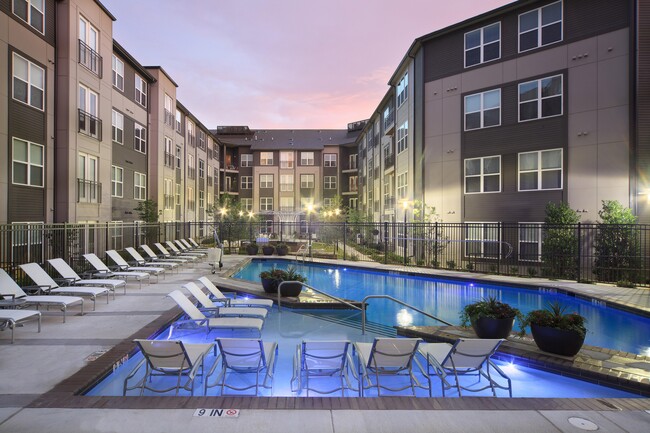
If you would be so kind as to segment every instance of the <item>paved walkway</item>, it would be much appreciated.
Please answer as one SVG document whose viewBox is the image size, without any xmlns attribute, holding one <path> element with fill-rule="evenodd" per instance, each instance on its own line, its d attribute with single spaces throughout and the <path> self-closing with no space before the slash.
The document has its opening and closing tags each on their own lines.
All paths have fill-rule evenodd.
<svg viewBox="0 0 650 433">
<path fill-rule="evenodd" d="M 253 432 L 261 431 L 304 432 L 433 432 L 573 432 L 584 431 L 573 425 L 591 427 L 594 423 L 601 431 L 622 432 L 650 432 L 650 399 L 630 399 L 611 401 L 603 399 L 574 400 L 550 399 L 507 399 L 477 398 L 421 399 L 403 398 L 361 399 L 311 398 L 307 399 L 198 397 L 192 398 L 100 398 L 75 396 L 65 389 L 79 389 L 84 383 L 76 382 L 80 371 L 90 371 L 95 363 L 105 362 L 140 332 L 150 332 L 162 318 L 176 313 L 176 306 L 165 295 L 185 282 L 210 273 L 207 262 L 168 275 L 157 284 L 144 285 L 140 291 L 135 284 L 129 284 L 128 292 L 108 304 L 98 301 L 96 312 L 90 311 L 82 317 L 70 313 L 64 325 L 58 312 L 45 312 L 42 333 L 37 333 L 35 325 L 29 323 L 16 331 L 16 343 L 11 345 L 9 332 L 0 332 L 0 433 L 37 432 L 174 432 L 181 431 L 204 432 L 224 431 Z M 650 292 L 646 289 L 623 289 L 563 282 L 525 279 L 536 284 L 576 291 L 650 312 Z M 238 418 L 194 417 L 195 408 L 243 408 Z M 224 271 L 235 266 L 248 257 L 242 256 L 224 256 Z M 372 264 L 373 269 L 399 269 L 401 268 Z M 485 279 L 496 281 L 496 276 L 480 276 Z M 463 273 L 435 272 L 457 276 Z"/>
</svg>

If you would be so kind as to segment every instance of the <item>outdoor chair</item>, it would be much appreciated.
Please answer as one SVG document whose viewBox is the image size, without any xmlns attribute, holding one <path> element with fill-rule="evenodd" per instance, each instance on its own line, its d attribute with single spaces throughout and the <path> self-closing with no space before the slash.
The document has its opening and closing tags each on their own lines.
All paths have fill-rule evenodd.
<svg viewBox="0 0 650 433">
<path fill-rule="evenodd" d="M 196 246 L 187 241 L 189 240 L 184 239 L 180 239 L 180 241 L 187 249 L 191 251 L 195 251 L 204 253 L 208 253 L 209 248 L 201 247 L 197 244 Z"/>
<path fill-rule="evenodd" d="M 173 256 L 179 256 L 183 258 L 187 258 L 193 261 L 199 261 L 205 256 L 197 253 L 189 253 L 182 251 L 171 241 L 165 241 L 166 248 L 170 251 Z"/>
<path fill-rule="evenodd" d="M 365 389 L 376 388 L 380 397 L 382 389 L 393 392 L 403 391 L 410 388 L 413 396 L 415 396 L 415 387 L 425 388 L 419 382 L 413 371 L 414 358 L 421 340 L 417 338 L 375 338 L 374 343 L 355 343 L 358 360 L 360 377 L 359 382 L 359 395 L 364 396 Z M 396 382 L 403 382 L 405 377 L 407 381 L 406 385 L 400 387 Z"/>
<path fill-rule="evenodd" d="M 162 244 L 158 243 L 154 243 L 154 244 L 164 258 L 172 258 L 176 260 L 181 260 L 184 262 L 182 263 L 192 262 L 196 261 L 199 258 L 195 257 L 192 257 L 176 255 L 172 255 Z"/>
<path fill-rule="evenodd" d="M 130 390 L 140 389 L 140 396 L 144 394 L 145 389 L 153 392 L 162 393 L 174 391 L 176 396 L 181 389 L 186 389 L 193 397 L 195 380 L 198 375 L 202 376 L 204 383 L 216 366 L 216 360 L 206 374 L 205 359 L 214 347 L 214 343 L 200 344 L 191 344 L 176 340 L 145 340 L 137 339 L 133 341 L 139 346 L 144 357 L 126 377 L 123 384 L 123 396 Z M 128 382 L 134 378 L 143 365 L 147 366 L 143 377 L 129 387 Z M 162 387 L 154 387 L 154 378 L 163 376 L 174 378 L 177 380 L 169 380 L 159 379 L 155 381 Z"/>
<path fill-rule="evenodd" d="M 260 307 L 271 308 L 273 305 L 273 301 L 266 299 L 249 299 L 245 298 L 235 299 L 226 297 L 207 277 L 201 277 L 197 280 L 201 282 L 212 295 L 214 297 L 214 301 L 222 303 L 228 306 L 239 306 Z"/>
<path fill-rule="evenodd" d="M 126 281 L 118 279 L 82 279 L 62 258 L 57 258 L 53 259 L 48 259 L 48 261 L 52 266 L 61 276 L 66 283 L 72 285 L 97 286 L 107 287 L 114 290 L 120 287 L 124 287 L 124 294 L 126 294 Z"/>
<path fill-rule="evenodd" d="M 221 369 L 213 383 L 205 382 L 205 392 L 207 396 L 207 388 L 216 386 L 220 387 L 220 394 L 224 395 L 225 388 L 241 391 L 253 388 L 255 389 L 255 395 L 259 395 L 260 387 L 272 390 L 274 372 L 278 349 L 277 342 L 265 343 L 260 339 L 228 338 L 217 338 L 216 342 L 219 350 L 219 356 L 217 362 L 221 361 Z M 255 382 L 247 381 L 241 376 L 245 374 L 255 375 Z"/>
<path fill-rule="evenodd" d="M 90 272 L 92 273 L 93 277 L 106 277 L 110 278 L 115 277 L 120 277 L 126 280 L 130 278 L 135 279 L 139 284 L 139 288 L 142 289 L 142 280 L 146 280 L 150 284 L 151 275 L 147 272 L 127 271 L 113 271 L 98 257 L 93 253 L 92 253 L 82 255 L 96 270 Z"/>
<path fill-rule="evenodd" d="M 17 326 L 22 326 L 23 323 L 33 320 L 38 320 L 38 332 L 41 333 L 41 315 L 40 311 L 20 309 L 0 309 L 0 331 L 9 328 L 11 331 L 11 343 L 14 344 L 14 331 Z"/>
<path fill-rule="evenodd" d="M 186 246 L 184 243 L 179 240 L 174 240 L 174 242 L 172 242 L 177 248 L 181 254 L 186 253 L 184 254 L 189 254 L 198 256 L 203 258 L 207 256 L 207 251 L 203 251 L 195 250 L 190 247 Z"/>
<path fill-rule="evenodd" d="M 134 247 L 127 247 L 125 250 L 130 254 L 136 264 L 141 267 L 158 267 L 166 269 L 176 270 L 178 272 L 179 263 L 174 262 L 156 258 L 151 258 L 148 262 Z"/>
<path fill-rule="evenodd" d="M 127 261 L 115 250 L 107 250 L 106 253 L 115 264 L 117 270 L 127 272 L 131 271 L 140 272 L 145 272 L 151 275 L 156 276 L 156 282 L 158 282 L 158 278 L 161 273 L 165 278 L 165 269 L 162 267 L 146 266 L 138 266 L 134 267 L 129 265 Z"/>
<path fill-rule="evenodd" d="M 81 315 L 83 315 L 83 298 L 75 296 L 49 295 L 27 295 L 23 289 L 0 267 L 0 295 L 5 300 L 10 300 L 14 301 L 18 304 L 23 303 L 27 305 L 36 305 L 37 310 L 41 304 L 48 307 L 53 306 L 60 308 L 63 313 L 63 321 L 65 324 L 67 308 L 76 305 L 80 305 L 81 309 Z M 43 291 L 40 288 L 36 288 L 39 292 Z"/>
<path fill-rule="evenodd" d="M 178 266 L 178 265 L 187 263 L 189 261 L 183 259 L 175 258 L 171 258 L 171 254 L 163 248 L 163 250 L 166 252 L 164 253 L 161 251 L 160 257 L 154 253 L 154 252 L 148 245 L 144 244 L 139 247 L 148 255 L 150 260 L 167 262 L 174 263 Z"/>
<path fill-rule="evenodd" d="M 179 290 L 175 290 L 167 295 L 172 298 L 184 312 L 187 315 L 188 319 L 178 322 L 177 325 L 182 325 L 188 323 L 192 323 L 201 326 L 205 326 L 207 334 L 213 330 L 241 330 L 254 331 L 260 336 L 264 321 L 258 318 L 236 317 L 207 317 Z"/>
<path fill-rule="evenodd" d="M 305 388 L 309 397 L 309 390 L 321 394 L 329 394 L 340 391 L 343 398 L 346 389 L 358 390 L 353 387 L 347 371 L 351 368 L 352 374 L 356 377 L 350 351 L 351 342 L 347 341 L 304 341 L 296 347 L 293 363 L 293 375 L 291 381 L 292 392 L 299 392 Z M 334 388 L 324 390 L 313 387 L 312 382 L 319 379 L 329 383 L 334 382 Z"/>
<path fill-rule="evenodd" d="M 441 381 L 443 398 L 447 389 L 456 388 L 460 398 L 462 390 L 477 392 L 490 388 L 496 398 L 496 388 L 508 390 L 510 398 L 512 395 L 511 379 L 497 366 L 490 359 L 504 340 L 500 339 L 464 339 L 460 338 L 452 345 L 448 343 L 428 343 L 420 345 L 419 352 L 427 361 L 427 373 L 430 377 L 434 373 Z M 460 377 L 467 375 L 476 375 L 478 380 L 475 384 L 461 385 Z M 497 373 L 501 378 L 503 385 L 496 381 L 493 372 Z M 481 379 L 486 379 L 488 384 L 481 386 Z"/>
<path fill-rule="evenodd" d="M 111 290 L 115 300 L 115 293 L 112 289 L 104 287 L 78 286 L 59 286 L 57 282 L 37 263 L 20 264 L 20 267 L 31 280 L 40 288 L 45 292 L 52 294 L 56 294 L 78 296 L 89 296 L 93 303 L 93 311 L 96 310 L 96 298 L 100 295 L 106 294 L 106 302 L 108 303 Z"/>
<path fill-rule="evenodd" d="M 256 317 L 261 319 L 265 319 L 268 313 L 268 310 L 264 308 L 238 307 L 215 305 L 205 293 L 193 282 L 189 282 L 182 286 L 183 288 L 187 289 L 190 293 L 199 303 L 202 307 L 199 308 L 200 311 L 210 316 L 223 317 Z"/>
</svg>

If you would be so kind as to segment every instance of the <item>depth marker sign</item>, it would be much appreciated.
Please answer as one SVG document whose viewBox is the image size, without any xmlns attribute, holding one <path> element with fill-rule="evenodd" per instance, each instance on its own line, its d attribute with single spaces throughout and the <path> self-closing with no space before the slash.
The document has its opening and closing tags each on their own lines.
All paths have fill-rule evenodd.
<svg viewBox="0 0 650 433">
<path fill-rule="evenodd" d="M 195 417 L 239 417 L 240 409 L 212 409 L 200 408 L 196 409 L 193 415 Z"/>
</svg>

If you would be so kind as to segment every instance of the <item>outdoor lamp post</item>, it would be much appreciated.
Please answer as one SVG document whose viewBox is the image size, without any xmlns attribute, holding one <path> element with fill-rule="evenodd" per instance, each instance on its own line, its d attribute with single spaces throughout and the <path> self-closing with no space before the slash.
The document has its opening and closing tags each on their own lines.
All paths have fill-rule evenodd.
<svg viewBox="0 0 650 433">
<path fill-rule="evenodd" d="M 308 241 L 309 255 L 311 258 L 312 254 L 312 250 L 311 233 L 311 229 L 312 215 L 315 209 L 313 203 L 308 203 L 306 207 L 307 214 L 308 214 L 307 229 Z"/>
<path fill-rule="evenodd" d="M 255 214 L 251 211 L 248 212 L 249 226 L 249 239 L 252 243 L 253 239 L 253 236 L 252 231 L 253 233 L 252 226 L 252 222 L 254 215 Z"/>
<path fill-rule="evenodd" d="M 407 212 L 409 205 L 408 201 L 404 200 L 402 203 L 403 211 L 404 215 L 403 238 L 403 260 L 405 267 L 407 264 L 407 230 L 406 226 L 407 222 Z"/>
</svg>

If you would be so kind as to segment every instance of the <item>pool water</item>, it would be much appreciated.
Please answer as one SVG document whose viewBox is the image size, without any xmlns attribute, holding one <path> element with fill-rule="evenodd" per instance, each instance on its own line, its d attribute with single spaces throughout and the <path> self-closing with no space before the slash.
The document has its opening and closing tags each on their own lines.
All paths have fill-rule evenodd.
<svg viewBox="0 0 650 433">
<path fill-rule="evenodd" d="M 272 267 L 286 269 L 290 266 L 295 266 L 299 272 L 307 277 L 307 284 L 327 293 L 342 298 L 359 301 L 369 295 L 389 295 L 453 324 L 460 324 L 459 314 L 464 306 L 475 301 L 492 296 L 521 310 L 523 314 L 536 309 L 544 309 L 549 303 L 558 302 L 567 307 L 567 312 L 577 312 L 586 318 L 587 333 L 585 344 L 650 356 L 650 319 L 613 308 L 601 306 L 597 303 L 550 291 L 494 285 L 478 282 L 438 279 L 408 275 L 395 272 L 390 273 L 361 269 L 309 263 L 297 263 L 284 260 L 254 260 L 232 277 L 259 283 L 259 273 Z M 369 321 L 389 326 L 428 325 L 439 325 L 440 323 L 390 301 L 381 299 L 371 299 L 367 311 L 367 317 Z"/>
</svg>

